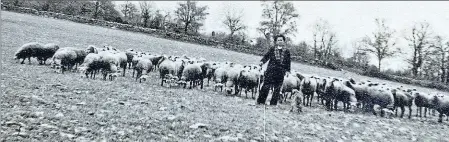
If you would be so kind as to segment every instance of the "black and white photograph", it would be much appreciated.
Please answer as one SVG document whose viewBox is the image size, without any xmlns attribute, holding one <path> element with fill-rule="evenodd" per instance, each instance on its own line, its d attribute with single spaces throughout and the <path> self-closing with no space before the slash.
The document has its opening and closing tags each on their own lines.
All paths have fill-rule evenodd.
<svg viewBox="0 0 449 142">
<path fill-rule="evenodd" d="M 113 142 L 118 141 L 187 142 L 449 142 L 449 1 L 285 1 L 281 0 L 225 1 L 126 1 L 104 0 L 95 1 L 81 0 L 1 0 L 0 40 L 1 44 L 0 142 L 23 141 L 40 141 Z"/>
</svg>

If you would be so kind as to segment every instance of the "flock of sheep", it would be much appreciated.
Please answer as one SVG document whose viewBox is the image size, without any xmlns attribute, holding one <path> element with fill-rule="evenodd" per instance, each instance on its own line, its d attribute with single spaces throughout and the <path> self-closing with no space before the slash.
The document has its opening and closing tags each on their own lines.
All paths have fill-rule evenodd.
<svg viewBox="0 0 449 142">
<path fill-rule="evenodd" d="M 161 79 L 161 86 L 179 86 L 186 88 L 189 82 L 189 88 L 200 86 L 203 90 L 203 83 L 206 78 L 208 87 L 212 80 L 215 91 L 224 89 L 228 94 L 241 95 L 243 88 L 246 96 L 250 90 L 253 99 L 262 85 L 264 77 L 264 68 L 258 65 L 246 65 L 230 62 L 220 62 L 208 61 L 203 58 L 195 58 L 184 56 L 176 56 L 158 55 L 136 51 L 129 49 L 125 51 L 121 51 L 111 46 L 96 47 L 91 45 L 84 49 L 69 47 L 60 48 L 57 44 L 50 43 L 45 45 L 35 42 L 22 45 L 15 54 L 15 59 L 24 59 L 21 61 L 22 65 L 27 58 L 30 64 L 31 62 L 30 58 L 37 58 L 40 64 L 45 64 L 46 60 L 50 58 L 51 66 L 61 72 L 73 70 L 81 72 L 85 77 L 95 79 L 96 74 L 101 73 L 104 80 L 114 80 L 115 77 L 121 76 L 125 76 L 126 69 L 132 69 L 132 76 L 140 82 L 147 80 L 151 72 L 158 72 Z M 380 111 L 382 117 L 387 113 L 392 115 L 395 110 L 397 117 L 398 108 L 401 108 L 401 118 L 403 117 L 405 108 L 409 108 L 409 119 L 412 115 L 412 104 L 416 105 L 416 116 L 422 116 L 422 107 L 425 110 L 424 115 L 425 118 L 428 110 L 438 111 L 440 113 L 438 122 L 442 122 L 442 116 L 449 116 L 449 96 L 436 93 L 431 94 L 422 92 L 415 89 L 409 89 L 402 86 L 395 87 L 385 84 L 376 83 L 369 81 L 356 81 L 353 79 L 347 79 L 331 77 L 321 77 L 314 75 L 308 75 L 296 71 L 292 71 L 285 75 L 283 84 L 281 88 L 281 102 L 285 102 L 288 98 L 293 99 L 291 102 L 291 112 L 296 108 L 298 112 L 302 112 L 302 106 L 311 106 L 315 94 L 318 104 L 324 105 L 327 110 L 337 110 L 338 103 L 342 101 L 344 110 L 352 111 L 356 108 L 372 112 L 375 116 Z"/>
</svg>

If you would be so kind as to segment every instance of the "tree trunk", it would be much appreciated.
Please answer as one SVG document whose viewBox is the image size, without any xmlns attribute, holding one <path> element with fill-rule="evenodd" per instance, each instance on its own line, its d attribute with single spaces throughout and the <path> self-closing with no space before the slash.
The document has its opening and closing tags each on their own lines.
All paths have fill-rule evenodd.
<svg viewBox="0 0 449 142">
<path fill-rule="evenodd" d="M 184 32 L 186 33 L 187 35 L 187 33 L 189 22 L 187 22 L 185 23 Z"/>
<path fill-rule="evenodd" d="M 95 19 L 97 19 L 98 15 L 99 4 L 98 0 L 95 5 L 95 11 L 93 17 Z"/>
<path fill-rule="evenodd" d="M 379 74 L 381 71 L 381 63 L 382 59 L 380 57 L 378 60 L 378 68 Z"/>
</svg>

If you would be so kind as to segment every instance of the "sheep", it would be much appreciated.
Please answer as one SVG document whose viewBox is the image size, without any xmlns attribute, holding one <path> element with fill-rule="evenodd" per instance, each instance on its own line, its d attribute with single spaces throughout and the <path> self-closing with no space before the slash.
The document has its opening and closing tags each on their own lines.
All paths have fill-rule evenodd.
<svg viewBox="0 0 449 142">
<path fill-rule="evenodd" d="M 283 83 L 280 90 L 281 90 L 282 97 L 283 97 L 283 101 L 286 101 L 287 95 L 287 93 L 290 93 L 290 98 L 292 95 L 293 88 L 294 89 L 300 90 L 300 86 L 301 80 L 295 76 L 291 74 L 287 73 L 284 77 Z M 281 100 L 282 102 L 282 99 L 280 99 Z"/>
<path fill-rule="evenodd" d="M 88 64 L 86 64 L 86 72 L 99 71 L 101 70 L 101 72 L 103 76 L 103 80 L 106 80 L 108 75 L 108 74 L 113 73 L 118 73 L 118 70 L 116 65 L 109 62 L 109 61 L 102 58 L 103 59 L 98 60 L 94 60 L 94 61 Z M 111 75 L 109 79 L 112 81 L 113 79 Z"/>
<path fill-rule="evenodd" d="M 234 96 L 235 94 L 236 96 L 239 92 L 238 87 L 238 83 L 239 85 L 238 79 L 240 75 L 240 72 L 243 68 L 243 66 L 239 64 L 231 63 L 230 64 L 230 68 L 227 69 L 229 69 L 226 73 L 226 80 L 225 89 L 228 94 L 231 94 L 234 89 Z M 233 86 L 234 88 L 233 90 L 232 88 Z"/>
<path fill-rule="evenodd" d="M 203 89 L 203 81 L 202 69 L 200 64 L 194 63 L 196 64 L 187 64 L 184 69 L 183 68 L 181 80 L 184 81 L 190 81 L 190 85 L 189 89 L 192 89 L 192 83 L 194 88 L 195 86 L 196 88 L 196 81 L 200 80 L 201 89 Z M 186 88 L 186 84 L 185 83 L 184 88 Z"/>
<path fill-rule="evenodd" d="M 161 60 L 163 56 L 161 55 L 143 55 L 142 58 L 145 58 L 151 60 L 152 64 L 154 65 L 153 69 L 156 70 L 157 68 L 157 63 Z"/>
<path fill-rule="evenodd" d="M 255 99 L 255 98 L 254 94 L 257 92 L 259 83 L 259 77 L 257 73 L 257 71 L 251 70 L 242 70 L 240 73 L 238 80 L 238 85 L 240 89 L 239 91 L 240 93 L 242 92 L 241 89 L 244 88 L 245 90 L 245 94 L 247 99 L 247 91 L 250 90 L 251 90 L 252 94 L 252 98 Z"/>
<path fill-rule="evenodd" d="M 135 67 L 133 68 L 137 71 L 136 80 L 136 82 L 138 78 L 139 80 L 139 83 L 141 83 L 142 79 L 139 79 L 142 75 L 146 75 L 152 70 L 153 66 L 152 62 L 150 60 L 142 58 L 137 59 L 139 60 Z"/>
<path fill-rule="evenodd" d="M 100 60 L 101 56 L 100 58 L 100 55 L 93 53 L 88 54 L 85 58 L 84 61 L 80 66 L 81 67 L 86 67 L 87 65 L 92 63 L 92 62 Z M 84 72 L 86 76 L 87 79 L 88 77 L 89 72 L 91 74 L 91 78 L 93 78 L 94 79 L 97 72 L 98 71 L 89 71 L 88 73 L 88 71 L 84 69 Z"/>
<path fill-rule="evenodd" d="M 61 73 L 65 73 L 63 72 L 67 69 L 72 69 L 72 68 L 75 64 L 75 62 L 77 55 L 75 51 L 71 49 L 73 49 L 74 48 L 67 47 L 65 48 L 61 48 L 56 51 L 52 58 L 52 63 L 53 67 L 61 68 Z"/>
<path fill-rule="evenodd" d="M 176 63 L 172 60 L 168 59 L 167 57 L 163 57 L 157 64 L 159 72 L 160 78 L 162 79 L 161 82 L 161 86 L 163 86 L 163 83 L 166 82 L 166 78 L 165 78 L 167 74 L 170 74 L 174 76 L 177 76 L 176 71 Z"/>
<path fill-rule="evenodd" d="M 57 44 L 53 43 L 47 43 L 49 44 L 45 44 L 42 48 L 38 48 L 37 51 L 36 49 L 32 55 L 33 57 L 37 57 L 37 61 L 38 60 L 40 65 L 46 64 L 46 60 L 52 57 L 56 51 L 60 48 Z"/>
<path fill-rule="evenodd" d="M 14 55 L 15 55 L 14 59 L 18 59 L 20 62 L 20 59 L 23 59 L 21 63 L 23 65 L 25 60 L 27 57 L 30 65 L 31 63 L 30 57 L 31 58 L 33 54 L 35 49 L 44 47 L 43 46 L 43 45 L 37 42 L 29 42 L 31 43 L 27 43 L 18 48 Z"/>
<path fill-rule="evenodd" d="M 396 111 L 395 116 L 397 116 L 397 111 L 398 113 L 397 107 L 400 107 L 402 112 L 400 117 L 403 118 L 404 113 L 405 109 L 406 105 L 407 106 L 409 110 L 409 114 L 408 118 L 411 119 L 412 112 L 412 108 L 411 108 L 413 103 L 413 99 L 414 99 L 412 95 L 411 94 L 399 89 L 399 88 L 397 89 L 393 89 L 391 90 L 393 94 L 394 98 L 394 110 Z"/>
<path fill-rule="evenodd" d="M 122 52 L 110 51 L 102 51 L 98 54 L 103 58 L 109 62 L 114 64 L 119 67 L 123 69 L 122 77 L 123 76 L 125 76 L 127 63 L 127 58 L 126 53 Z"/>
<path fill-rule="evenodd" d="M 92 45 L 88 45 L 87 49 L 86 47 L 86 52 L 89 53 L 93 53 L 98 54 L 98 48 L 96 46 Z"/>
<path fill-rule="evenodd" d="M 303 93 L 304 97 L 303 104 L 305 106 L 311 106 L 313 98 L 313 96 L 317 89 L 317 83 L 316 79 L 312 76 L 310 77 L 303 77 L 305 78 L 301 80 L 300 84 L 300 88 L 299 90 Z"/>
<path fill-rule="evenodd" d="M 291 107 L 290 112 L 293 112 L 295 107 L 296 109 L 297 107 L 297 113 L 299 113 L 303 112 L 302 110 L 302 106 L 303 96 L 302 92 L 296 89 L 293 89 L 292 94 L 294 96 L 294 100 L 291 103 Z"/>
<path fill-rule="evenodd" d="M 54 54 L 59 48 L 59 47 L 57 44 L 51 43 L 43 45 L 37 42 L 29 42 L 31 43 L 27 43 L 18 48 L 18 50 L 16 51 L 14 59 L 19 59 L 17 60 L 23 59 L 21 63 L 22 64 L 24 64 L 25 59 L 28 58 L 29 64 L 31 64 L 31 57 L 36 57 L 40 65 L 45 64 L 45 61 L 49 58 L 51 58 Z"/>
<path fill-rule="evenodd" d="M 133 67 L 133 64 L 132 64 L 134 56 L 138 54 L 137 53 L 136 51 L 135 53 L 133 49 L 128 49 L 128 51 L 127 49 L 125 53 L 127 57 L 128 70 L 129 68 L 130 70 L 132 65 Z"/>
<path fill-rule="evenodd" d="M 206 71 L 207 85 L 208 86 L 210 85 L 210 81 L 214 76 L 215 70 L 219 67 L 218 63 L 213 62 L 211 63 L 209 61 L 210 66 L 211 64 L 210 68 L 209 67 Z"/>
<path fill-rule="evenodd" d="M 434 95 L 431 101 L 431 107 L 438 111 L 439 113 L 439 117 L 438 122 L 441 123 L 443 115 L 446 115 L 446 121 L 448 121 L 449 113 L 449 97 L 446 95 L 436 94 L 438 95 Z"/>
<path fill-rule="evenodd" d="M 374 105 L 378 105 L 382 108 L 381 109 L 387 108 L 393 110 L 394 106 L 394 99 L 393 94 L 392 94 L 390 89 L 388 88 L 383 88 L 377 84 L 368 84 L 368 105 L 367 105 L 372 111 L 374 106 Z M 377 114 L 374 110 L 372 114 L 377 115 Z M 381 115 L 382 116 L 383 116 L 382 112 Z"/>
<path fill-rule="evenodd" d="M 228 71 L 230 67 L 229 64 L 223 63 L 225 64 L 222 64 L 214 71 L 213 80 L 216 84 L 215 87 L 214 91 L 215 89 L 215 92 L 217 88 L 220 87 L 222 92 L 224 84 L 227 82 L 227 71 Z"/>
<path fill-rule="evenodd" d="M 419 117 L 422 117 L 422 108 L 424 107 L 425 112 L 424 113 L 424 117 L 426 117 L 427 110 L 431 107 L 432 96 L 430 94 L 414 91 L 413 92 L 414 102 L 417 107 L 417 110 L 416 117 L 418 117 L 418 111 L 419 113 Z"/>
<path fill-rule="evenodd" d="M 342 101 L 344 106 L 345 111 L 346 110 L 350 110 L 351 112 L 351 108 L 355 108 L 356 106 L 357 101 L 355 92 L 353 87 L 348 80 L 340 80 L 342 81 L 337 81 L 339 82 L 338 86 L 339 87 L 335 86 L 338 91 L 338 93 L 336 96 L 334 105 L 335 109 L 336 109 L 338 102 L 338 101 Z"/>
<path fill-rule="evenodd" d="M 353 88 L 356 94 L 356 97 L 359 102 L 358 101 L 358 106 L 359 106 L 366 109 L 365 105 L 367 104 L 369 100 L 368 91 L 368 84 L 366 84 L 363 82 L 358 82 L 360 83 L 355 82 L 355 80 L 351 78 L 350 80 L 349 78 L 349 82 Z"/>
</svg>

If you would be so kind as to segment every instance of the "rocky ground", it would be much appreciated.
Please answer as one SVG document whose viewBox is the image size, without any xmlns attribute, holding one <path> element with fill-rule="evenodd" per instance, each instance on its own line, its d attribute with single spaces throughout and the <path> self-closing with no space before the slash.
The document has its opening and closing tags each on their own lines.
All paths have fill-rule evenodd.
<svg viewBox="0 0 449 142">
<path fill-rule="evenodd" d="M 20 64 L 11 59 L 18 46 L 31 41 L 54 42 L 64 46 L 86 47 L 90 44 L 99 45 L 103 43 L 114 45 L 123 50 L 129 48 L 170 54 L 205 55 L 207 59 L 236 61 L 255 58 L 248 55 L 215 49 L 155 38 L 146 35 L 91 26 L 64 21 L 2 11 L 2 55 L 0 108 L 0 141 L 7 141 L 327 141 L 449 141 L 447 136 L 449 128 L 448 120 L 438 124 L 435 116 L 428 118 L 383 118 L 358 112 L 350 113 L 341 111 L 329 112 L 316 104 L 310 108 L 304 108 L 303 114 L 289 113 L 289 105 L 283 104 L 278 107 L 255 106 L 255 100 L 239 96 L 228 96 L 220 92 L 214 92 L 211 87 L 189 89 L 160 87 L 158 76 L 153 72 L 150 80 L 140 83 L 131 78 L 129 71 L 126 77 L 120 77 L 113 81 L 92 80 L 80 77 L 80 73 L 57 74 L 47 66 L 37 65 L 37 61 L 33 60 L 32 64 Z M 294 69 L 300 70 L 301 65 L 295 64 Z M 321 73 L 327 75 L 329 71 Z"/>
</svg>

